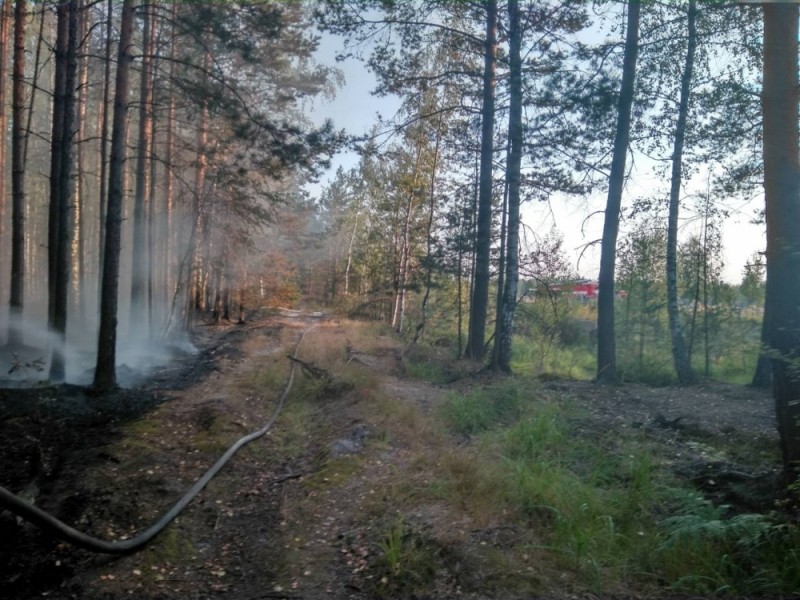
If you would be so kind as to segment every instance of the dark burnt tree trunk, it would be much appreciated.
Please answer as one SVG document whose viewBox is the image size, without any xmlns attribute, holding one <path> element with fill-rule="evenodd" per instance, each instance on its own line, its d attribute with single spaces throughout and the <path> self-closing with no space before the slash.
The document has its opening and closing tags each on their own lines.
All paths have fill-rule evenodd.
<svg viewBox="0 0 800 600">
<path fill-rule="evenodd" d="M 483 81 L 481 123 L 482 130 L 481 137 L 480 167 L 475 256 L 475 273 L 471 296 L 468 339 L 465 356 L 474 360 L 482 360 L 485 353 L 485 335 L 490 277 L 490 261 L 492 218 L 492 180 L 497 50 L 497 17 L 498 9 L 496 0 L 488 0 L 485 4 L 486 16 L 486 32 Z"/>
<path fill-rule="evenodd" d="M 697 41 L 696 25 L 697 9 L 696 0 L 689 0 L 688 11 L 688 39 L 687 50 L 681 82 L 678 116 L 673 144 L 672 167 L 666 254 L 667 296 L 667 305 L 674 366 L 680 383 L 685 384 L 694 382 L 696 377 L 692 367 L 682 332 L 678 300 L 677 263 L 678 229 L 683 153 L 696 45 Z"/>
<path fill-rule="evenodd" d="M 58 213 L 60 205 L 60 174 L 63 163 L 61 157 L 63 152 L 64 116 L 66 89 L 66 59 L 68 40 L 68 6 L 65 2 L 57 6 L 57 27 L 55 53 L 55 69 L 52 106 L 50 184 L 48 227 L 48 320 L 52 326 L 54 313 L 56 270 L 58 238 Z"/>
<path fill-rule="evenodd" d="M 509 115 L 509 140 L 510 144 L 507 162 L 506 178 L 508 189 L 508 208 L 505 257 L 506 267 L 504 286 L 502 294 L 502 308 L 496 341 L 499 346 L 494 367 L 504 372 L 511 373 L 511 365 L 513 322 L 516 305 L 519 274 L 520 187 L 520 179 L 523 135 L 522 128 L 522 69 L 521 46 L 521 24 L 519 0 L 510 0 L 508 5 L 510 23 L 509 36 L 509 92 L 510 96 Z"/>
<path fill-rule="evenodd" d="M 65 375 L 65 364 L 64 347 L 67 321 L 70 266 L 70 211 L 72 199 L 73 150 L 76 102 L 78 25 L 80 9 L 78 0 L 71 0 L 68 4 L 59 4 L 56 49 L 56 90 L 53 102 L 53 138 L 51 152 L 51 178 L 49 244 L 48 250 L 50 282 L 50 324 L 55 336 L 51 354 L 50 379 L 54 381 L 62 381 Z"/>
<path fill-rule="evenodd" d="M 130 70 L 132 59 L 131 48 L 135 8 L 134 0 L 124 0 L 122 9 L 117 67 L 114 98 L 114 110 L 109 167 L 108 196 L 105 227 L 106 231 L 105 238 L 97 360 L 93 386 L 98 392 L 116 387 L 116 348 L 119 269 L 121 242 L 122 208 L 124 191 L 123 181 L 129 105 Z"/>
<path fill-rule="evenodd" d="M 25 91 L 24 87 L 25 65 L 25 40 L 27 0 L 17 0 L 14 15 L 14 42 L 12 104 L 12 235 L 9 328 L 8 342 L 10 346 L 20 346 L 23 342 L 21 323 L 23 314 L 25 265 L 24 260 L 24 242 L 25 238 L 24 223 L 25 200 L 24 185 L 24 147 L 25 135 L 23 122 L 24 118 Z"/>
<path fill-rule="evenodd" d="M 794 4 L 765 4 L 762 9 L 764 13 L 764 49 L 762 101 L 764 141 L 763 155 L 764 163 L 767 236 L 767 290 L 769 337 L 773 358 L 773 389 L 786 483 L 795 482 L 800 464 L 800 331 L 800 229 L 800 161 L 798 150 L 798 6 Z"/>
<path fill-rule="evenodd" d="M 597 381 L 605 383 L 617 382 L 614 313 L 616 250 L 622 194 L 625 176 L 625 169 L 628 147 L 637 58 L 640 4 L 639 0 L 629 0 L 626 30 L 621 88 L 618 103 L 618 115 L 609 182 L 609 188 L 605 213 L 599 277 L 598 306 L 598 350 Z"/>
</svg>

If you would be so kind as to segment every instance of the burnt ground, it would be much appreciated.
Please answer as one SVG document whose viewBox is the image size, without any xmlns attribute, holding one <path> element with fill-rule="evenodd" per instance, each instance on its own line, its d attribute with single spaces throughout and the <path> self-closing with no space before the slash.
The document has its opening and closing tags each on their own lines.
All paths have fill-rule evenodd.
<svg viewBox="0 0 800 600">
<path fill-rule="evenodd" d="M 420 446 L 430 445 L 429 452 L 441 452 L 418 426 L 449 390 L 475 385 L 480 378 L 468 378 L 447 388 L 405 378 L 398 373 L 402 350 L 395 339 L 316 315 L 287 312 L 247 325 L 203 329 L 198 340 L 199 354 L 181 357 L 136 388 L 93 397 L 77 386 L 0 390 L 0 483 L 75 527 L 103 539 L 123 539 L 152 524 L 236 438 L 259 428 L 273 409 L 288 372 L 287 354 L 307 329 L 306 352 L 323 365 L 330 356 L 365 375 L 360 385 L 378 390 L 393 416 L 382 418 L 357 387 L 329 385 L 300 378 L 301 392 L 314 397 L 302 410 L 289 408 L 270 434 L 242 450 L 176 522 L 142 552 L 121 558 L 92 554 L 59 541 L 5 512 L 0 512 L 0 598 L 161 599 L 366 598 L 403 592 L 374 585 L 376 545 L 362 516 L 384 524 L 396 510 L 393 499 L 409 492 L 392 488 L 399 473 L 405 482 L 429 483 L 412 458 Z M 770 511 L 779 495 L 775 430 L 770 397 L 759 390 L 711 383 L 685 388 L 652 388 L 634 385 L 602 386 L 576 381 L 545 381 L 543 391 L 576 408 L 577 431 L 596 436 L 622 428 L 636 430 L 658 447 L 676 476 L 691 482 L 708 496 L 741 512 Z M 439 503 L 421 505 L 408 519 L 451 543 L 481 544 L 501 538 L 504 529 L 466 521 L 454 522 Z M 451 561 L 450 572 L 423 597 L 492 597 L 475 579 L 481 570 L 465 560 Z M 357 458 L 337 457 L 336 444 L 349 440 L 359 445 Z M 548 598 L 593 597 L 586 593 L 571 591 Z M 370 436 L 365 446 L 357 437 L 359 430 Z"/>
</svg>

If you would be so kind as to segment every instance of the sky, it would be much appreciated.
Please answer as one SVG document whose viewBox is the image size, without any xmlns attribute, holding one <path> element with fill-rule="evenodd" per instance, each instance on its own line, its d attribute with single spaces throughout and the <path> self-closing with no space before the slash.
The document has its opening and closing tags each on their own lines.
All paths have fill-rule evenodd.
<svg viewBox="0 0 800 600">
<path fill-rule="evenodd" d="M 606 199 L 604 190 L 583 198 L 556 196 L 548 202 L 527 203 L 522 206 L 522 222 L 542 237 L 555 225 L 564 238 L 564 251 L 580 276 L 597 279 L 600 257 L 600 246 L 591 242 L 601 239 L 603 224 L 603 210 Z M 379 113 L 385 118 L 393 116 L 399 107 L 399 100 L 395 97 L 375 97 L 371 93 L 377 83 L 374 77 L 358 60 L 350 59 L 337 65 L 344 75 L 345 82 L 332 100 L 320 98 L 316 100 L 309 116 L 318 125 L 328 118 L 332 119 L 336 127 L 354 135 L 368 134 L 378 119 Z M 723 223 L 723 241 L 724 259 L 723 278 L 730 283 L 741 282 L 743 268 L 755 251 L 764 251 L 765 243 L 764 227 L 750 224 L 757 208 L 763 205 L 763 196 L 746 203 L 741 201 L 726 204 L 731 214 Z M 653 180 L 651 175 L 635 172 L 627 184 L 623 201 L 623 209 L 635 198 L 665 185 Z M 358 164 L 358 155 L 348 151 L 335 156 L 331 167 L 318 183 L 307 185 L 307 191 L 316 197 L 326 183 L 330 181 L 339 165 L 347 169 Z M 334 64 L 334 56 L 341 51 L 341 41 L 336 36 L 323 35 L 316 59 L 325 64 Z M 679 237 L 683 239 L 700 230 L 701 221 L 683 208 Z M 704 179 L 688 182 L 684 189 L 684 194 L 701 194 L 706 185 Z M 620 229 L 620 240 L 629 230 L 624 222 Z"/>
</svg>

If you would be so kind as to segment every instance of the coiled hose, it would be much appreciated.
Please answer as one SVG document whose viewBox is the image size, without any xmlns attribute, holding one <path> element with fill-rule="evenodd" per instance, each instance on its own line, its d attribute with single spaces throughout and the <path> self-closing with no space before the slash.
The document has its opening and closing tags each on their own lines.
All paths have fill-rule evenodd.
<svg viewBox="0 0 800 600">
<path fill-rule="evenodd" d="M 6 489 L 0 485 L 0 505 L 29 522 L 71 544 L 93 552 L 120 555 L 133 553 L 142 549 L 170 524 L 217 474 L 234 455 L 243 446 L 265 435 L 275 422 L 283 409 L 294 380 L 297 362 L 291 361 L 290 374 L 286 385 L 279 399 L 277 407 L 270 418 L 262 428 L 239 439 L 226 451 L 186 493 L 174 506 L 149 528 L 130 539 L 111 542 L 90 536 L 77 530 Z M 294 354 L 296 359 L 297 350 L 305 335 L 305 330 L 297 343 Z"/>
</svg>

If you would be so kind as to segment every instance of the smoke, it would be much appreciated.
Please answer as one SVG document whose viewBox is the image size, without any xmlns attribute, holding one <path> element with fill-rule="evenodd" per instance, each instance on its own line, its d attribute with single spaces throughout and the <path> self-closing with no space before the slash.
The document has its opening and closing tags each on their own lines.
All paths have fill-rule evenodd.
<svg viewBox="0 0 800 600">
<path fill-rule="evenodd" d="M 63 343 L 59 336 L 42 324 L 42 320 L 26 318 L 16 320 L 13 325 L 22 333 L 23 345 L 12 348 L 7 344 L 0 347 L 0 387 L 28 387 L 58 382 L 49 380 L 50 362 L 53 353 L 60 345 L 65 359 L 65 383 L 87 386 L 93 382 L 96 360 L 97 324 L 87 320 L 75 319 L 69 324 L 66 339 Z M 134 340 L 128 335 L 118 337 L 116 362 L 118 383 L 124 388 L 138 385 L 156 370 L 179 358 L 195 354 L 197 350 L 184 332 L 168 338 L 160 339 L 149 339 L 145 336 Z M 6 318 L 0 321 L 0 331 L 8 331 L 9 324 Z"/>
</svg>

